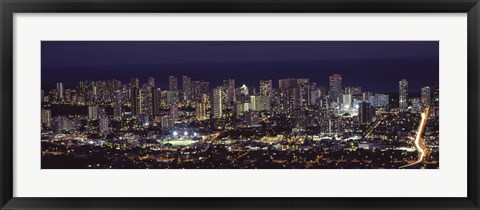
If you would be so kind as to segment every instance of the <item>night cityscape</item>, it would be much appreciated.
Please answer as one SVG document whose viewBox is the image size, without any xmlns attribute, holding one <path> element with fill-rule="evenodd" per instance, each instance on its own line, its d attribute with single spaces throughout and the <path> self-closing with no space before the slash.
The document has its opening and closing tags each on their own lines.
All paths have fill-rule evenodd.
<svg viewBox="0 0 480 210">
<path fill-rule="evenodd" d="M 439 101 L 438 42 L 430 41 L 178 41 L 42 41 L 41 133 L 41 169 L 439 169 Z"/>
</svg>

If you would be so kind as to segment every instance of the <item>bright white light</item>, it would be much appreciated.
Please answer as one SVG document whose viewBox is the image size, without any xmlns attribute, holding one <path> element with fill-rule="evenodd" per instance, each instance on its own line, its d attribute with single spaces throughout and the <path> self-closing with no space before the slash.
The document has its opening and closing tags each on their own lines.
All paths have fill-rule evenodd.
<svg viewBox="0 0 480 210">
<path fill-rule="evenodd" d="M 173 133 L 173 136 L 177 136 L 178 134 L 177 130 L 176 132 L 175 130 Z"/>
<path fill-rule="evenodd" d="M 195 136 L 199 135 L 195 132 L 194 135 Z"/>
<path fill-rule="evenodd" d="M 188 136 L 188 132 L 185 131 L 184 134 L 184 136 Z"/>
<path fill-rule="evenodd" d="M 344 109 L 349 109 L 350 108 L 350 104 L 349 106 L 348 104 L 344 106 L 346 108 Z"/>
<path fill-rule="evenodd" d="M 355 105 L 355 108 L 358 109 L 359 107 L 359 105 Z"/>
</svg>

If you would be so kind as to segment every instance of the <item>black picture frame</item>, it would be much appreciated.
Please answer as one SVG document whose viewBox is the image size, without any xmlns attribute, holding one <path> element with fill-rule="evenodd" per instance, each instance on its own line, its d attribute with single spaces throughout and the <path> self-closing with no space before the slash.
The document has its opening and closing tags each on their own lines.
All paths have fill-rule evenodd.
<svg viewBox="0 0 480 210">
<path fill-rule="evenodd" d="M 0 135 L 0 177 L 0 206 L 4 209 L 68 209 L 72 208 L 81 209 L 375 209 L 479 209 L 479 145 L 478 141 L 479 97 L 479 35 L 480 5 L 478 0 L 337 0 L 222 0 L 87 0 L 83 1 L 75 0 L 1 0 L 1 52 L 0 61 L 1 65 L 0 104 Z M 239 13 L 257 12 L 276 13 L 284 12 L 289 13 L 315 13 L 322 12 L 337 13 L 341 12 L 352 13 L 467 13 L 468 17 L 468 178 L 468 197 L 464 198 L 346 198 L 23 198 L 13 197 L 13 120 L 13 112 L 15 108 L 13 101 L 13 13 L 86 13 L 152 13 L 156 12 L 177 13 L 191 12 L 196 13 L 206 12 Z"/>
</svg>

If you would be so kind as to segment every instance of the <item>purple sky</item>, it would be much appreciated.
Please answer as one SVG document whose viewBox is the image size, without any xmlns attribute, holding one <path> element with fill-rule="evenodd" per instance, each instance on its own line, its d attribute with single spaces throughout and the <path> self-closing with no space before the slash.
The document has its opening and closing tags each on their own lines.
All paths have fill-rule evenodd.
<svg viewBox="0 0 480 210">
<path fill-rule="evenodd" d="M 320 85 L 328 86 L 328 76 L 335 73 L 342 74 L 344 86 L 360 86 L 365 90 L 376 92 L 398 92 L 398 81 L 402 79 L 409 80 L 410 91 L 417 93 L 422 86 L 432 86 L 439 80 L 439 43 L 435 41 L 43 41 L 41 45 L 42 79 L 42 86 L 63 82 L 67 85 L 74 85 L 81 80 L 102 80 L 117 79 L 128 83 L 130 77 L 139 77 L 143 83 L 150 76 L 156 77 L 157 85 L 166 89 L 169 75 L 179 76 L 179 86 L 182 74 L 190 75 L 192 78 L 211 82 L 211 88 L 218 84 L 224 79 L 235 78 L 238 86 L 245 83 L 249 86 L 258 86 L 258 80 L 273 79 L 276 88 L 278 79 L 291 77 L 296 78 L 308 78 Z"/>
</svg>

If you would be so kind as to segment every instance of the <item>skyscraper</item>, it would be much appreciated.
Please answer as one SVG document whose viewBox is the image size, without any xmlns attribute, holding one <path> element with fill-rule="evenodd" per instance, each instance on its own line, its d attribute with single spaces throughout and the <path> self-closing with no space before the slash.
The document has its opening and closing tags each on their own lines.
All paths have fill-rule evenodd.
<svg viewBox="0 0 480 210">
<path fill-rule="evenodd" d="M 114 94 L 114 117 L 118 119 L 122 117 L 122 113 L 123 101 L 122 92 L 120 90 L 116 90 Z"/>
<path fill-rule="evenodd" d="M 330 76 L 329 81 L 330 92 L 329 92 L 331 100 L 336 101 L 340 99 L 340 95 L 342 94 L 342 78 L 340 74 L 334 74 Z"/>
<path fill-rule="evenodd" d="M 218 87 L 213 90 L 213 101 L 212 99 L 213 105 L 212 103 L 213 117 L 216 118 L 221 118 L 222 116 L 222 87 Z"/>
<path fill-rule="evenodd" d="M 42 109 L 41 114 L 41 122 L 44 127 L 49 128 L 51 127 L 52 119 L 51 114 L 51 110 L 46 109 Z"/>
<path fill-rule="evenodd" d="M 431 91 L 429 86 L 427 86 L 422 88 L 421 89 L 421 100 L 423 107 L 427 107 L 430 106 L 431 102 Z"/>
<path fill-rule="evenodd" d="M 233 105 L 233 104 L 235 97 L 235 80 L 233 79 L 229 79 L 227 80 L 223 80 L 222 92 L 223 90 L 222 96 L 223 108 Z"/>
<path fill-rule="evenodd" d="M 99 129 L 101 132 L 105 132 L 109 130 L 109 121 L 107 117 L 102 117 L 101 119 L 100 117 L 99 124 Z"/>
<path fill-rule="evenodd" d="M 178 88 L 177 77 L 173 76 L 169 76 L 169 91 L 178 91 Z"/>
<path fill-rule="evenodd" d="M 293 115 L 293 113 L 295 105 L 295 89 L 297 86 L 297 79 L 289 78 L 287 79 L 280 79 L 279 82 L 280 105 L 280 109 L 281 113 L 289 115 Z M 300 101 L 300 98 L 298 94 L 297 97 L 297 101 Z"/>
<path fill-rule="evenodd" d="M 192 85 L 191 78 L 185 75 L 183 76 L 182 77 L 182 83 L 183 99 L 188 102 L 191 101 L 193 96 L 192 91 Z"/>
<path fill-rule="evenodd" d="M 206 94 L 203 94 L 202 97 L 202 99 L 195 103 L 196 119 L 200 121 L 206 119 L 206 108 L 207 98 Z"/>
<path fill-rule="evenodd" d="M 149 77 L 148 80 L 148 87 L 151 88 L 155 87 L 156 83 L 155 85 L 155 78 L 153 77 Z"/>
<path fill-rule="evenodd" d="M 89 120 L 97 120 L 98 118 L 98 106 L 89 106 L 88 109 L 88 116 Z"/>
<path fill-rule="evenodd" d="M 172 128 L 173 126 L 177 120 L 179 116 L 178 109 L 178 108 L 177 104 L 171 104 L 170 107 L 169 113 L 170 115 L 171 124 Z"/>
<path fill-rule="evenodd" d="M 363 101 L 365 102 L 360 103 L 359 110 L 359 118 L 360 122 L 364 123 L 368 123 L 372 122 L 372 121 L 374 114 L 374 110 L 370 103 Z"/>
<path fill-rule="evenodd" d="M 272 94 L 272 80 L 260 80 L 260 95 L 265 96 L 267 96 L 269 99 L 270 101 Z"/>
<path fill-rule="evenodd" d="M 152 95 L 152 100 L 153 112 L 153 116 L 160 116 L 161 110 L 161 96 L 162 92 L 160 88 L 153 88 Z"/>
<path fill-rule="evenodd" d="M 64 100 L 64 90 L 63 83 L 56 83 L 57 96 L 57 100 L 62 101 Z"/>
<path fill-rule="evenodd" d="M 402 79 L 404 80 L 399 81 L 399 107 L 401 111 L 406 110 L 408 106 L 407 101 L 408 103 L 408 82 L 406 79 Z"/>
</svg>

